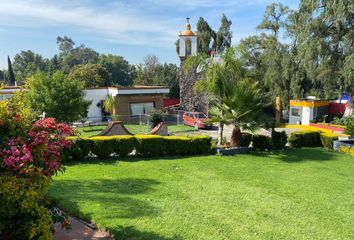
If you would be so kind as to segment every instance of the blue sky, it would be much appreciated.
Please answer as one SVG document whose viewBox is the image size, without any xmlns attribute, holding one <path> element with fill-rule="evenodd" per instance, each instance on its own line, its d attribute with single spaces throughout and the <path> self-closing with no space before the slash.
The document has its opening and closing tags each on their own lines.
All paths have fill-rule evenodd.
<svg viewBox="0 0 354 240">
<path fill-rule="evenodd" d="M 232 20 L 233 43 L 237 43 L 240 39 L 256 33 L 255 27 L 260 23 L 266 6 L 275 1 L 269 0 L 146 0 L 142 1 L 134 0 L 64 0 L 58 1 L 46 0 L 0 0 L 0 70 L 7 67 L 7 55 L 13 56 L 22 50 L 31 50 L 46 57 L 50 57 L 57 53 L 56 37 L 66 35 L 73 39 L 76 44 L 84 44 L 101 53 L 110 53 L 124 56 L 130 62 L 134 64 L 140 63 L 147 54 L 154 54 L 158 56 L 161 62 L 179 63 L 176 53 L 174 43 L 178 36 L 179 31 L 184 31 L 185 17 L 191 17 L 192 28 L 195 29 L 196 22 L 201 15 L 214 29 L 218 28 L 222 13 L 226 14 L 228 18 Z M 280 2 L 293 8 L 297 8 L 299 0 L 281 0 Z"/>
</svg>

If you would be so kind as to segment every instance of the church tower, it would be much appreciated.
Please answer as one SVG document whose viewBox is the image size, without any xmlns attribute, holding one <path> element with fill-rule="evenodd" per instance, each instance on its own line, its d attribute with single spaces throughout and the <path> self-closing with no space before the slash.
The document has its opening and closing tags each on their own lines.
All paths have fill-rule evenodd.
<svg viewBox="0 0 354 240">
<path fill-rule="evenodd" d="M 191 56 L 197 56 L 197 34 L 191 30 L 191 25 L 189 22 L 190 18 L 187 16 L 187 22 L 185 26 L 185 30 L 179 33 L 178 53 L 180 60 L 179 78 L 180 92 L 180 109 L 187 111 L 193 111 L 208 112 L 208 101 L 205 95 L 197 95 L 194 90 L 194 86 L 196 82 L 200 79 L 200 75 L 197 71 L 196 67 L 191 69 L 188 73 L 185 73 L 183 69 L 185 61 Z"/>
<path fill-rule="evenodd" d="M 187 22 L 185 26 L 185 30 L 182 32 L 180 32 L 179 39 L 179 56 L 181 59 L 181 61 L 185 60 L 187 57 L 192 55 L 193 56 L 197 55 L 197 35 L 192 31 L 191 30 L 191 25 L 189 22 L 190 18 L 188 16 L 187 18 Z"/>
</svg>

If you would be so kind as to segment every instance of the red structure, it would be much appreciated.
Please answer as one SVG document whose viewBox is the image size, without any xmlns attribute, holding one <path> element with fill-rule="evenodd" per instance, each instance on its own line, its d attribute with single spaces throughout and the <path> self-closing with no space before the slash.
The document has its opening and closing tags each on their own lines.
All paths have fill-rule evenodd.
<svg viewBox="0 0 354 240">
<path fill-rule="evenodd" d="M 328 111 L 329 115 L 343 115 L 347 106 L 347 104 L 346 103 L 342 103 L 330 102 Z"/>
<path fill-rule="evenodd" d="M 328 130 L 332 131 L 333 134 L 335 132 L 342 133 L 344 132 L 344 128 L 339 127 L 335 126 L 328 125 L 324 124 L 316 123 L 310 123 L 309 125 L 313 127 L 315 127 L 321 129 Z"/>
<path fill-rule="evenodd" d="M 180 99 L 163 99 L 163 106 L 164 108 L 169 107 L 171 106 L 180 104 Z"/>
</svg>

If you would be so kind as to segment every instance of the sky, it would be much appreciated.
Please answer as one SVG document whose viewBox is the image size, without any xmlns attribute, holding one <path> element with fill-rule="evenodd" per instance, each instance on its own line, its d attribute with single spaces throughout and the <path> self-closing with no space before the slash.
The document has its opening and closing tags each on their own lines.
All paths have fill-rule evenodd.
<svg viewBox="0 0 354 240">
<path fill-rule="evenodd" d="M 31 50 L 45 57 L 49 58 L 59 51 L 56 42 L 56 37 L 65 35 L 73 39 L 77 45 L 83 44 L 101 53 L 110 53 L 122 56 L 133 64 L 141 63 L 146 55 L 153 54 L 159 57 L 160 62 L 179 63 L 179 59 L 176 53 L 174 43 L 178 37 L 179 31 L 183 31 L 187 16 L 191 18 L 192 31 L 196 29 L 197 18 L 202 17 L 216 30 L 219 28 L 222 12 L 232 21 L 233 45 L 243 38 L 257 33 L 256 27 L 261 21 L 267 5 L 273 3 L 273 0 L 143 0 L 62 0 L 58 1 L 48 0 L 0 0 L 0 69 L 7 69 L 7 55 L 11 57 L 23 50 Z M 277 0 L 291 8 L 297 8 L 299 0 Z"/>
</svg>

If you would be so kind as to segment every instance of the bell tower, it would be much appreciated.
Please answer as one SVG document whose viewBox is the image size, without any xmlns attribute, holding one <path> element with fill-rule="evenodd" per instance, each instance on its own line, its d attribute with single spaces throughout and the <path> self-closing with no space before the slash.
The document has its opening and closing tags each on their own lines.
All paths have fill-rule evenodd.
<svg viewBox="0 0 354 240">
<path fill-rule="evenodd" d="M 191 30 L 191 25 L 189 22 L 190 18 L 188 17 L 186 18 L 187 22 L 185 26 L 185 30 L 179 34 L 179 57 L 183 60 L 192 55 L 193 56 L 197 55 L 197 35 L 192 31 Z"/>
</svg>

